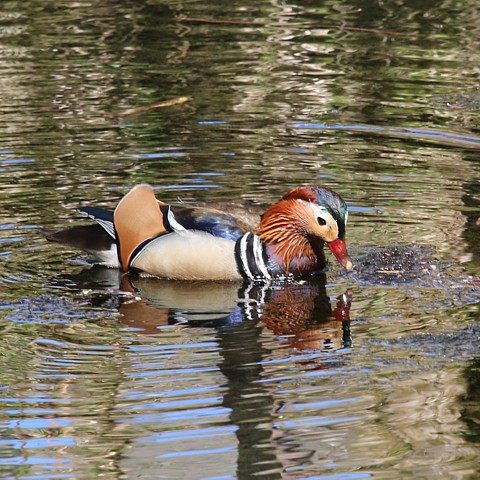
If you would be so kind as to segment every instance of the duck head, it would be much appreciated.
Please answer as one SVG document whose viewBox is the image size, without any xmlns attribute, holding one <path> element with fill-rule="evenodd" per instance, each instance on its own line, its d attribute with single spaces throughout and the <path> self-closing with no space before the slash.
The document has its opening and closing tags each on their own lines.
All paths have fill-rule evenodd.
<svg viewBox="0 0 480 480">
<path fill-rule="evenodd" d="M 339 195 L 327 187 L 314 185 L 306 185 L 292 190 L 284 195 L 282 199 L 270 207 L 262 216 L 259 226 L 258 234 L 266 244 L 268 253 L 286 273 L 302 275 L 314 273 L 325 268 L 325 259 L 323 249 L 325 243 L 341 265 L 349 271 L 354 267 L 348 254 L 345 242 L 345 233 L 348 216 L 346 203 Z"/>
</svg>

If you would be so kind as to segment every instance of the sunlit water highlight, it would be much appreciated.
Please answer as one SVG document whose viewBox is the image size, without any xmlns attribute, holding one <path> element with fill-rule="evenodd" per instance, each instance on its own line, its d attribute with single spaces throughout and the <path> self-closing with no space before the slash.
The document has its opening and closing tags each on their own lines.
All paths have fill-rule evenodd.
<svg viewBox="0 0 480 480">
<path fill-rule="evenodd" d="M 6 2 L 0 14 L 0 183 L 0 433 L 0 477 L 8 479 L 65 478 L 278 479 L 448 478 L 467 480 L 479 477 L 479 427 L 479 197 L 478 46 L 473 40 L 480 21 L 476 1 L 438 8 L 389 1 L 373 5 L 328 1 L 321 7 L 259 2 L 232 6 L 147 2 L 80 2 L 70 3 Z M 133 184 L 150 182 L 161 200 L 236 202 L 256 206 L 271 204 L 295 184 L 325 183 L 346 197 L 350 211 L 347 240 L 356 268 L 348 274 L 332 263 L 328 277 L 282 285 L 192 284 L 121 276 L 119 272 L 92 267 L 86 256 L 46 243 L 38 229 L 80 224 L 74 209 L 86 203 L 112 209 Z M 267 26 L 196 24 L 176 21 L 178 15 L 258 22 Z M 314 27 L 312 23 L 371 27 L 369 32 Z M 149 108 L 184 96 L 191 100 L 165 108 Z"/>
</svg>

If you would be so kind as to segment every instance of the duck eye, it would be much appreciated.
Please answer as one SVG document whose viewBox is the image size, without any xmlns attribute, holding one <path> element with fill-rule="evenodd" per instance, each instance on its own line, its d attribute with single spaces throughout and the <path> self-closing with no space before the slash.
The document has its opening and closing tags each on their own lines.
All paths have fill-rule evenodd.
<svg viewBox="0 0 480 480">
<path fill-rule="evenodd" d="M 323 226 L 327 223 L 325 219 L 321 217 L 317 217 L 317 221 L 319 225 Z"/>
</svg>

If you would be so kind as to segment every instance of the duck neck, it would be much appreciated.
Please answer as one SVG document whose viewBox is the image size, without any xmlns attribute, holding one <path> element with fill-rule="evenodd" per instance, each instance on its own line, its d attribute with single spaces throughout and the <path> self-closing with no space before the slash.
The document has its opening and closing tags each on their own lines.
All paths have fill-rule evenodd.
<svg viewBox="0 0 480 480">
<path fill-rule="evenodd" d="M 265 242 L 257 235 L 250 233 L 246 233 L 235 243 L 235 257 L 238 270 L 243 278 L 247 280 L 260 281 L 266 281 L 282 277 L 291 277 L 321 273 L 325 268 L 325 259 L 322 247 L 318 254 L 308 251 L 304 254 L 292 257 L 288 262 L 288 268 L 286 264 L 285 256 L 282 250 L 282 245 L 278 243 L 274 244 L 270 244 Z"/>
<path fill-rule="evenodd" d="M 259 226 L 258 235 L 266 246 L 266 251 L 270 262 L 276 264 L 282 270 L 283 274 L 299 276 L 312 274 L 323 270 L 326 265 L 323 250 L 323 242 L 318 240 L 310 241 L 304 221 L 298 214 L 294 201 L 288 200 L 283 200 L 272 206 L 263 216 Z"/>
</svg>

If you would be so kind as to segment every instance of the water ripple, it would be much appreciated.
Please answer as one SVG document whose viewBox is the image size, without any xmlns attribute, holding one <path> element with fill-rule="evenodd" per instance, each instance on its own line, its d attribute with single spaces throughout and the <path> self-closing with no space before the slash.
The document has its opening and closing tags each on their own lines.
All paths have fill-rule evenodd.
<svg viewBox="0 0 480 480">
<path fill-rule="evenodd" d="M 326 130 L 356 132 L 365 132 L 371 134 L 380 134 L 384 136 L 393 137 L 410 138 L 418 140 L 427 140 L 439 145 L 448 145 L 476 149 L 480 149 L 480 137 L 469 134 L 452 132 L 425 128 L 403 127 L 386 127 L 371 125 L 339 125 L 323 123 L 296 122 L 291 124 L 291 127 L 300 130 Z"/>
</svg>

